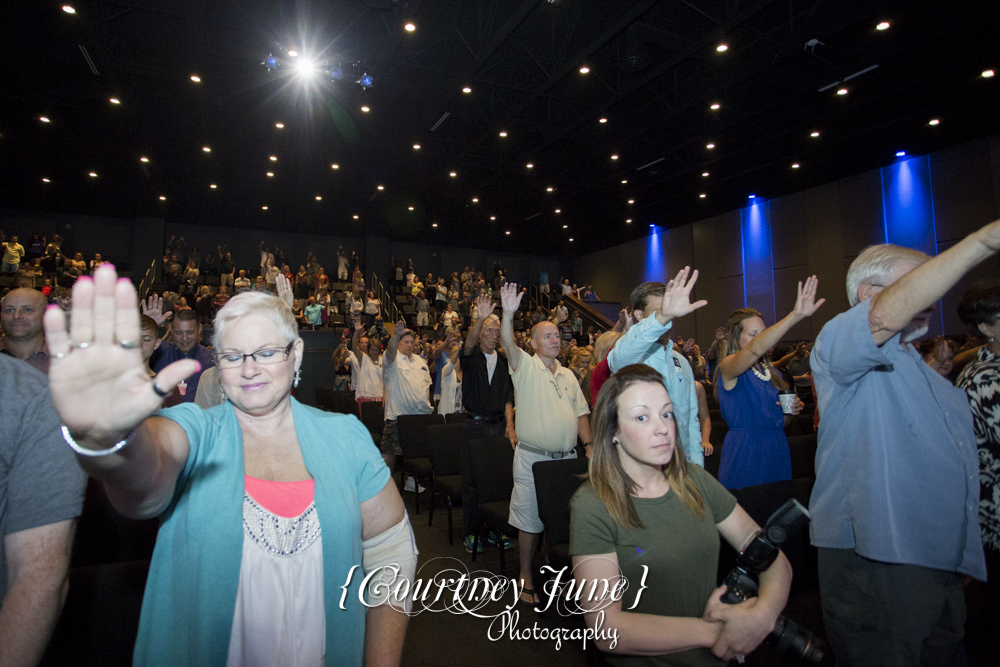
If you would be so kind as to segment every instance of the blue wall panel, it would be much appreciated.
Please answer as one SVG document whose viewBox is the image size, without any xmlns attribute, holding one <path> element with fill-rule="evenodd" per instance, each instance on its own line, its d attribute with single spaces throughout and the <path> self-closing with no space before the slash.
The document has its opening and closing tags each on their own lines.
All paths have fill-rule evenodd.
<svg viewBox="0 0 1000 667">
<path fill-rule="evenodd" d="M 923 251 L 933 256 L 937 249 L 931 181 L 930 162 L 927 156 L 907 160 L 882 168 L 883 204 L 886 242 Z"/>
<path fill-rule="evenodd" d="M 775 323 L 774 277 L 769 208 L 768 202 L 761 201 L 741 210 L 741 230 L 743 253 L 745 305 L 756 309 L 762 313 L 764 321 L 768 323 Z"/>
</svg>

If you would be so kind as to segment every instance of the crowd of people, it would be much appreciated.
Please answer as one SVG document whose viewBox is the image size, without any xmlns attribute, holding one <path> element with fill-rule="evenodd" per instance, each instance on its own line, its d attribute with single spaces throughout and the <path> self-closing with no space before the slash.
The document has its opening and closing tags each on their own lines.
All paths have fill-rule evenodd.
<svg viewBox="0 0 1000 667">
<path fill-rule="evenodd" d="M 1000 220 L 934 257 L 892 245 L 871 246 L 859 255 L 846 275 L 850 310 L 831 317 L 815 341 L 782 342 L 791 329 L 825 305 L 816 276 L 804 278 L 791 313 L 771 325 L 753 308 L 736 309 L 703 354 L 695 340 L 670 337 L 676 323 L 707 304 L 690 300 L 699 274 L 687 267 L 668 280 L 639 284 L 611 330 L 585 332 L 563 298 L 551 310 L 524 308 L 524 293 L 495 263 L 491 282 L 473 268 L 421 282 L 411 265 L 393 261 L 389 293 L 413 296 L 411 320 L 385 324 L 354 254 L 338 253 L 338 282 L 349 281 L 354 295 L 333 365 L 349 379 L 359 406 L 382 401 L 385 419 L 378 451 L 357 418 L 305 408 L 294 396 L 303 362 L 302 326 L 323 326 L 320 305 L 330 282 L 314 256 L 293 274 L 282 251 L 261 245 L 261 270 L 254 288 L 223 247 L 211 259 L 171 238 L 163 269 L 178 289 L 137 302 L 134 286 L 99 261 L 73 280 L 71 299 L 50 308 L 49 295 L 33 286 L 10 289 L 0 303 L 0 404 L 12 437 L 4 439 L 0 523 L 6 537 L 0 563 L 0 620 L 23 629 L 8 650 L 39 657 L 59 613 L 75 517 L 79 515 L 85 474 L 101 481 L 112 504 L 127 517 L 163 519 L 152 560 L 135 653 L 137 664 L 184 663 L 192 652 L 208 662 L 296 664 L 398 662 L 407 625 L 406 606 L 370 585 L 362 594 L 369 604 L 336 611 L 347 570 L 415 576 L 417 548 L 393 474 L 401 452 L 398 417 L 405 415 L 464 412 L 463 439 L 506 438 L 515 450 L 509 524 L 517 531 L 519 599 L 529 605 L 540 603 L 534 559 L 542 533 L 531 466 L 537 462 L 586 456 L 590 474 L 572 500 L 570 550 L 578 581 L 651 576 L 648 588 L 630 587 L 622 600 L 582 600 L 588 625 L 617 627 L 617 646 L 596 642 L 611 655 L 656 655 L 655 664 L 716 664 L 713 660 L 743 659 L 769 635 L 788 598 L 793 569 L 782 554 L 761 572 L 757 598 L 723 605 L 716 578 L 720 537 L 740 552 L 760 530 L 730 491 L 792 479 L 790 451 L 783 427 L 810 404 L 817 433 L 816 477 L 810 504 L 825 628 L 839 665 L 869 665 L 873 655 L 897 664 L 964 665 L 964 576 L 985 583 L 994 601 L 1000 564 L 1000 283 L 980 284 L 964 293 L 957 311 L 969 335 L 923 341 L 934 304 L 974 266 L 1000 251 Z M 481 552 L 476 496 L 463 460 L 464 548 Z M 709 405 L 716 405 L 728 427 L 716 478 L 703 469 L 711 448 Z M 4 273 L 19 275 L 24 254 L 14 236 L 4 240 Z M 979 633 L 997 621 L 995 604 L 988 618 L 969 619 Z M 483 539 L 513 548 L 512 536 L 497 532 Z M 203 278 L 222 268 L 216 293 Z M 360 576 L 345 585 L 357 596 Z"/>
</svg>

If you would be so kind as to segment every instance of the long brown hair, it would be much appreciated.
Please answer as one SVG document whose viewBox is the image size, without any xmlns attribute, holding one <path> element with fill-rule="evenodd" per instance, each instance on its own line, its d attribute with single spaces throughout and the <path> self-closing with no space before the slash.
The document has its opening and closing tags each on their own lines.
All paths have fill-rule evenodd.
<svg viewBox="0 0 1000 667">
<path fill-rule="evenodd" d="M 741 351 L 740 339 L 743 332 L 743 322 L 752 317 L 763 318 L 760 312 L 752 308 L 742 308 L 734 311 L 728 319 L 726 329 L 726 339 L 723 358 Z M 769 371 L 771 384 L 780 391 L 788 389 L 789 385 L 778 371 L 774 368 L 766 353 L 760 358 Z M 719 393 L 719 379 L 718 364 L 714 376 L 714 393 L 717 400 Z"/>
<path fill-rule="evenodd" d="M 595 491 L 615 521 L 630 530 L 643 527 L 631 497 L 638 491 L 635 481 L 630 478 L 622 465 L 618 449 L 614 442 L 620 432 L 618 399 L 627 388 L 638 383 L 654 383 L 663 386 L 663 378 L 657 371 L 644 364 L 634 364 L 622 368 L 604 383 L 593 411 L 592 452 L 587 475 Z M 687 463 L 683 449 L 679 444 L 679 437 L 675 437 L 674 455 L 664 469 L 663 473 L 671 488 L 686 507 L 704 519 L 704 500 L 698 488 L 687 473 Z"/>
</svg>

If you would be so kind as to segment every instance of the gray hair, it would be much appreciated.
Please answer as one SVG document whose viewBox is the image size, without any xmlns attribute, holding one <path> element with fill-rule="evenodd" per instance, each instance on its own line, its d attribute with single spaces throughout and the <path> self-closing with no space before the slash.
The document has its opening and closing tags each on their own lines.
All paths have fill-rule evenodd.
<svg viewBox="0 0 1000 667">
<path fill-rule="evenodd" d="M 881 244 L 866 247 L 852 263 L 848 270 L 846 282 L 847 294 L 850 306 L 854 307 L 859 303 L 858 290 L 862 284 L 888 286 L 891 280 L 891 274 L 901 263 L 910 262 L 919 265 L 930 259 L 929 255 L 920 251 L 891 244 Z"/>
<path fill-rule="evenodd" d="M 213 351 L 221 350 L 221 342 L 228 328 L 242 318 L 251 315 L 260 315 L 272 321 L 286 342 L 291 343 L 299 337 L 296 323 L 291 310 L 285 301 L 277 296 L 268 292 L 246 292 L 235 295 L 217 313 L 214 320 L 214 329 L 212 339 Z"/>
</svg>

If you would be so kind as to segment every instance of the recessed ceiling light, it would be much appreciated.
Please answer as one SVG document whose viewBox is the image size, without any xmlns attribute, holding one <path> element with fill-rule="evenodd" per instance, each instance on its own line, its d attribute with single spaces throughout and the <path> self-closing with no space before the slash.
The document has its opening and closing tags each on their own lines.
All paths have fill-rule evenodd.
<svg viewBox="0 0 1000 667">
<path fill-rule="evenodd" d="M 472 91 L 471 87 L 467 86 L 466 86 L 462 88 L 462 92 L 466 94 L 468 94 L 472 92 Z"/>
<path fill-rule="evenodd" d="M 470 200 L 474 203 L 478 203 L 479 199 L 475 197 Z"/>
<path fill-rule="evenodd" d="M 508 135 L 506 131 L 500 131 L 499 134 L 500 137 L 507 137 Z"/>
<path fill-rule="evenodd" d="M 200 83 L 201 81 L 201 77 L 197 75 L 191 75 L 190 78 L 191 81 L 196 83 Z"/>
<path fill-rule="evenodd" d="M 836 94 L 841 96 L 849 94 L 848 93 L 848 89 L 846 88 L 842 88 L 838 89 Z"/>
<path fill-rule="evenodd" d="M 530 163 L 530 162 L 526 164 L 526 168 L 531 169 L 534 167 L 533 163 Z"/>
<path fill-rule="evenodd" d="M 756 197 L 756 195 L 754 194 L 750 194 L 748 197 L 748 199 L 755 199 Z"/>
<path fill-rule="evenodd" d="M 164 196 L 159 196 L 159 198 L 161 201 L 165 201 L 166 199 L 166 197 Z"/>
<path fill-rule="evenodd" d="M 702 177 L 707 177 L 711 174 L 710 173 L 706 171 L 706 172 L 701 173 Z"/>
<path fill-rule="evenodd" d="M 140 157 L 140 161 L 144 163 L 148 163 L 149 161 L 149 159 L 148 158 L 143 156 L 144 157 Z"/>
<path fill-rule="evenodd" d="M 631 205 L 634 204 L 635 199 L 629 199 L 627 203 Z"/>
<path fill-rule="evenodd" d="M 611 159 L 614 160 L 620 159 L 619 158 L 619 157 L 616 153 L 615 155 L 611 155 Z"/>
<path fill-rule="evenodd" d="M 89 172 L 89 174 L 88 175 L 93 178 L 99 177 L 97 176 L 99 175 L 95 172 Z"/>
<path fill-rule="evenodd" d="M 46 183 L 50 183 L 51 182 L 49 178 L 47 178 L 43 177 L 41 180 Z"/>
<path fill-rule="evenodd" d="M 117 98 L 112 97 L 109 101 L 113 104 L 120 104 L 120 100 Z"/>
<path fill-rule="evenodd" d="M 627 179 L 622 179 L 621 182 L 623 184 L 627 184 Z"/>
<path fill-rule="evenodd" d="M 271 156 L 268 158 L 272 161 L 277 161 L 277 156 Z"/>
<path fill-rule="evenodd" d="M 412 22 L 408 22 L 404 25 L 404 29 L 408 32 L 412 32 L 416 30 L 416 25 Z"/>
<path fill-rule="evenodd" d="M 421 148 L 420 144 L 413 144 L 413 148 L 414 150 L 418 150 Z"/>
<path fill-rule="evenodd" d="M 550 186 L 551 187 L 547 187 L 546 190 L 548 192 L 553 192 L 554 190 L 554 188 Z"/>
<path fill-rule="evenodd" d="M 988 69 L 983 71 L 981 76 L 984 78 L 991 78 L 995 76 L 995 73 L 993 69 Z"/>
<path fill-rule="evenodd" d="M 496 219 L 496 216 L 490 216 L 490 220 L 493 221 L 497 220 Z"/>
<path fill-rule="evenodd" d="M 210 187 L 212 189 L 217 189 L 217 185 L 215 184 L 210 184 L 209 188 Z"/>
<path fill-rule="evenodd" d="M 339 170 L 339 165 L 338 163 L 335 163 L 331 164 L 331 169 L 337 170 L 338 168 Z"/>
<path fill-rule="evenodd" d="M 269 177 L 273 177 L 274 175 L 274 173 L 272 172 L 267 172 L 266 176 L 267 175 Z"/>
<path fill-rule="evenodd" d="M 280 122 L 275 123 L 275 127 L 279 129 L 283 129 L 284 128 L 284 124 Z"/>
<path fill-rule="evenodd" d="M 574 240 L 574 238 L 569 238 L 568 240 L 569 242 L 573 242 Z"/>
<path fill-rule="evenodd" d="M 365 113 L 367 113 L 371 110 L 370 109 L 367 105 L 363 105 L 361 108 L 361 111 Z"/>
<path fill-rule="evenodd" d="M 723 43 L 724 44 L 719 44 L 716 48 L 717 53 L 718 52 L 723 52 L 727 51 L 729 47 L 728 46 L 727 44 Z"/>
<path fill-rule="evenodd" d="M 719 110 L 721 105 L 718 103 L 712 103 L 710 107 L 711 110 Z"/>
<path fill-rule="evenodd" d="M 449 176 L 455 178 L 453 177 L 457 177 L 457 173 L 453 171 L 449 173 Z"/>
<path fill-rule="evenodd" d="M 606 123 L 607 123 L 608 119 L 605 117 L 601 117 L 598 122 L 603 124 Z"/>
<path fill-rule="evenodd" d="M 290 50 L 287 52 L 290 57 L 296 57 L 298 56 L 298 52 L 294 50 Z"/>
<path fill-rule="evenodd" d="M 438 227 L 438 223 L 432 223 L 432 225 L 431 226 L 435 228 Z"/>
<path fill-rule="evenodd" d="M 902 157 L 906 155 L 906 152 L 902 150 L 895 152 L 896 157 Z"/>
<path fill-rule="evenodd" d="M 632 219 L 630 218 L 625 220 L 626 223 L 631 223 L 632 221 Z"/>
<path fill-rule="evenodd" d="M 75 8 L 69 5 L 64 5 L 63 7 L 62 5 L 62 10 L 66 13 L 71 14 L 75 14 L 76 12 Z"/>
<path fill-rule="evenodd" d="M 505 233 L 506 235 L 510 235 L 511 233 L 510 231 L 506 231 Z"/>
<path fill-rule="evenodd" d="M 320 201 L 322 200 L 322 196 L 318 195 L 314 198 L 318 201 Z"/>
<path fill-rule="evenodd" d="M 800 164 L 798 163 L 793 163 L 791 166 L 791 168 L 795 169 L 799 169 L 800 168 Z"/>
<path fill-rule="evenodd" d="M 268 210 L 268 206 L 264 205 L 263 207 L 262 205 L 262 210 Z"/>
<path fill-rule="evenodd" d="M 940 124 L 940 120 L 938 119 L 931 119 L 928 124 L 932 126 L 935 126 Z"/>
<path fill-rule="evenodd" d="M 886 21 L 885 21 L 878 23 L 876 27 L 877 30 L 882 31 L 886 30 L 890 27 L 890 23 Z"/>
<path fill-rule="evenodd" d="M 558 209 L 558 208 L 553 211 L 557 214 L 561 213 L 561 209 Z"/>
<path fill-rule="evenodd" d="M 810 137 L 815 138 L 819 137 L 820 136 L 820 132 L 816 131 L 814 131 L 810 133 Z"/>
<path fill-rule="evenodd" d="M 356 220 L 359 219 L 359 215 L 355 215 L 351 216 Z"/>
<path fill-rule="evenodd" d="M 414 209 L 414 207 L 409 205 L 408 210 L 413 211 Z"/>
<path fill-rule="evenodd" d="M 578 69 L 581 74 L 585 74 L 589 73 L 590 69 L 588 66 L 582 66 Z"/>
<path fill-rule="evenodd" d="M 384 190 L 384 186 L 382 185 L 378 185 L 377 188 L 377 190 L 381 191 Z"/>
<path fill-rule="evenodd" d="M 713 149 L 715 148 L 715 144 L 714 143 L 710 143 L 706 145 L 707 150 L 708 149 Z"/>
<path fill-rule="evenodd" d="M 562 227 L 563 229 L 567 229 L 568 227 L 568 225 L 563 225 Z"/>
<path fill-rule="evenodd" d="M 47 123 L 51 122 L 49 118 L 45 116 L 40 116 L 39 119 L 42 122 Z"/>
<path fill-rule="evenodd" d="M 708 194 L 702 193 L 699 196 L 699 198 L 706 198 Z"/>
<path fill-rule="evenodd" d="M 205 152 L 211 152 L 211 148 L 207 146 L 206 146 L 201 149 Z"/>
</svg>

